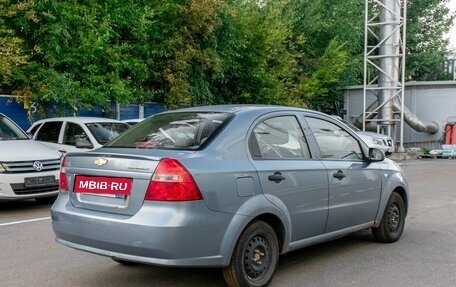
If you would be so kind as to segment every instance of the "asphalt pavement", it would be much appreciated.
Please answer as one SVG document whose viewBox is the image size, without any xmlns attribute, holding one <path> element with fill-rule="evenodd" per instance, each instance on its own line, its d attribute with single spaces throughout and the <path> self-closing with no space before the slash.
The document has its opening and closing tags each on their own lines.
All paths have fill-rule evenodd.
<svg viewBox="0 0 456 287">
<path fill-rule="evenodd" d="M 444 159 L 428 159 L 398 162 L 404 169 L 409 182 L 411 195 L 409 212 L 403 236 L 397 243 L 383 244 L 374 241 L 369 231 L 364 231 L 330 242 L 309 247 L 281 256 L 278 270 L 270 286 L 332 286 L 336 287 L 355 286 L 456 286 L 456 160 Z M 108 258 L 71 249 L 55 243 L 49 216 L 50 205 L 39 204 L 33 201 L 0 203 L 0 286 L 98 286 L 225 286 L 221 271 L 217 269 L 168 268 L 142 265 L 124 266 L 116 263 Z"/>
</svg>

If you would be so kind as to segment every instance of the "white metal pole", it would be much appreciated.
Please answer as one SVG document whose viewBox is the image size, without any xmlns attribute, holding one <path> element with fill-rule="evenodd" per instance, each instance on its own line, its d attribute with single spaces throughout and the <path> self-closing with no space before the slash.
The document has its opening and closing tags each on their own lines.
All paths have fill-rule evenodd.
<svg viewBox="0 0 456 287">
<path fill-rule="evenodd" d="M 407 24 L 406 26 L 407 16 L 407 0 L 403 0 L 403 15 L 402 19 L 403 23 L 402 40 L 402 69 L 401 73 L 402 73 L 401 77 L 402 79 L 401 83 L 402 87 L 401 92 L 401 110 L 400 133 L 400 141 L 399 152 L 403 152 L 405 151 L 403 143 L 404 143 L 404 121 L 405 99 L 405 76 L 406 54 L 406 30 Z"/>
<path fill-rule="evenodd" d="M 366 129 L 366 123 L 367 93 L 367 78 L 368 74 L 367 69 L 367 64 L 368 42 L 368 30 L 369 18 L 368 16 L 369 0 L 365 0 L 365 21 L 364 42 L 364 64 L 363 93 L 363 103 L 362 130 L 365 131 Z"/>
</svg>

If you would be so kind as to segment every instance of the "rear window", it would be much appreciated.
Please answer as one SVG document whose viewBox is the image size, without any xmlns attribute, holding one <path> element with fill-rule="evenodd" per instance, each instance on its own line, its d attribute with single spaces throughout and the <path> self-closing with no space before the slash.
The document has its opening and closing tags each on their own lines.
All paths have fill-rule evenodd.
<svg viewBox="0 0 456 287">
<path fill-rule="evenodd" d="M 196 150 L 203 146 L 212 140 L 231 118 L 233 114 L 223 113 L 180 112 L 176 113 L 169 113 L 157 115 L 149 118 L 137 124 L 129 130 L 105 146 L 110 147 L 137 148 L 152 149 L 173 149 Z"/>
</svg>

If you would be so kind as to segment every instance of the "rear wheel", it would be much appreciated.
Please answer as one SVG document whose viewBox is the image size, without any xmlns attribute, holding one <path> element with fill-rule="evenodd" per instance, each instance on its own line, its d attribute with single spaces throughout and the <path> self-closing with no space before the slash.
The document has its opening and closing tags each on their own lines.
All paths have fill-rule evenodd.
<svg viewBox="0 0 456 287">
<path fill-rule="evenodd" d="M 277 236 L 271 226 L 261 221 L 255 221 L 244 230 L 239 239 L 235 247 L 231 260 L 230 265 L 223 269 L 224 277 L 229 286 L 236 287 L 246 286 L 253 287 L 266 286 L 272 279 L 278 263 L 279 251 Z"/>
<path fill-rule="evenodd" d="M 374 237 L 377 241 L 382 242 L 389 243 L 397 241 L 402 235 L 405 223 L 405 207 L 404 202 L 401 196 L 397 193 L 393 192 L 390 197 L 386 206 L 380 225 L 376 228 L 372 228 L 372 233 Z"/>
</svg>

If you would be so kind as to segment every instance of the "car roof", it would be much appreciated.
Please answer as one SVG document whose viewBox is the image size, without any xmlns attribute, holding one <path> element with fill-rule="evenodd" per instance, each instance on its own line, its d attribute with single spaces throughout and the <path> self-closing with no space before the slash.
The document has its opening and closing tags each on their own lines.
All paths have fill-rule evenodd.
<svg viewBox="0 0 456 287">
<path fill-rule="evenodd" d="M 98 117 L 86 117 L 82 116 L 80 117 L 55 117 L 43 119 L 37 121 L 34 123 L 39 123 L 51 121 L 70 121 L 84 123 L 103 122 L 113 122 L 120 123 L 122 122 L 115 119 Z"/>
<path fill-rule="evenodd" d="M 217 112 L 238 113 L 251 112 L 264 113 L 278 111 L 302 111 L 322 114 L 316 111 L 300 108 L 283 106 L 275 105 L 263 105 L 235 104 L 231 104 L 229 105 L 220 105 L 200 106 L 185 108 L 177 110 L 169 111 L 167 112 Z"/>
</svg>

